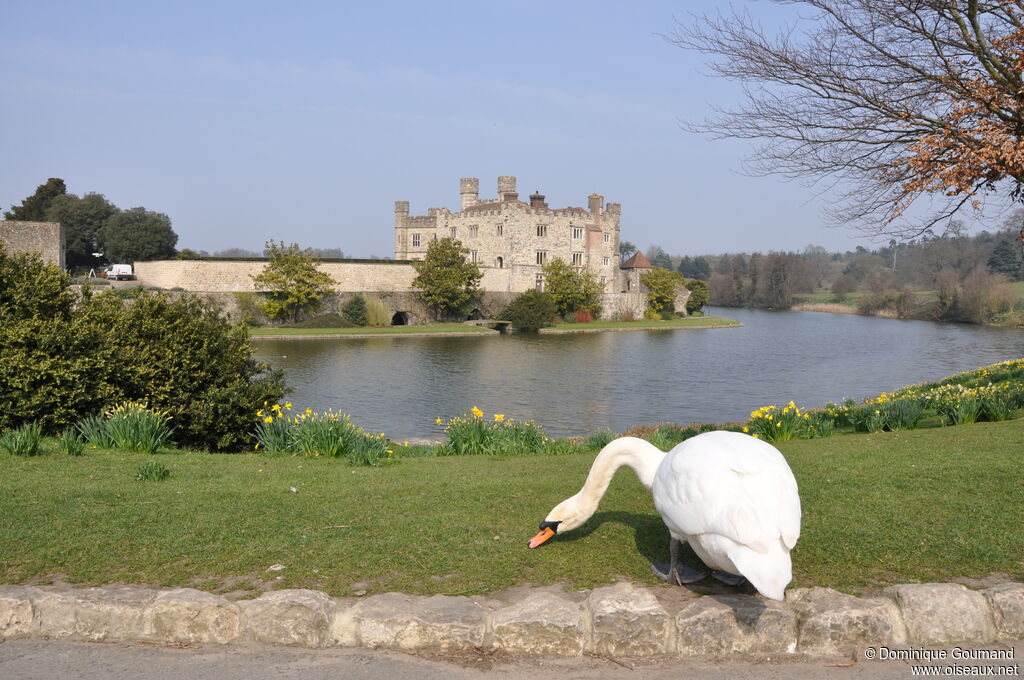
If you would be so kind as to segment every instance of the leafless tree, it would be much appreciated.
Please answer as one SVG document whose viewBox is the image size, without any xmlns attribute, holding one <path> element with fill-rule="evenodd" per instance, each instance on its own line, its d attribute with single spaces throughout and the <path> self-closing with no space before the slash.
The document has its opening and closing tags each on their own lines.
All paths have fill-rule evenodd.
<svg viewBox="0 0 1024 680">
<path fill-rule="evenodd" d="M 709 121 L 686 123 L 686 128 L 719 137 L 759 140 L 746 165 L 748 172 L 802 178 L 827 188 L 842 187 L 831 217 L 865 230 L 908 238 L 919 234 L 969 204 L 980 210 L 985 196 L 1021 202 L 1024 190 L 1024 0 L 770 0 L 778 5 L 795 6 L 803 15 L 783 30 L 770 32 L 746 12 L 704 15 L 688 25 L 678 24 L 668 39 L 679 46 L 708 54 L 712 73 L 740 82 L 744 96 L 735 109 L 717 109 Z M 923 196 L 938 200 L 925 217 L 911 217 L 908 207 Z"/>
</svg>

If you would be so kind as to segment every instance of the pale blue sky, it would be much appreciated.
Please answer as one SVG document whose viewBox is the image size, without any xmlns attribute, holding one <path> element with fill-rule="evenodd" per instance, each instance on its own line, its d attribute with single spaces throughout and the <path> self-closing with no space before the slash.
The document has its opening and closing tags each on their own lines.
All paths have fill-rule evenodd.
<svg viewBox="0 0 1024 680">
<path fill-rule="evenodd" d="M 593 191 L 622 204 L 623 238 L 645 248 L 653 243 L 679 254 L 801 249 L 811 243 L 843 251 L 868 242 L 852 232 L 821 227 L 820 199 L 797 183 L 739 175 L 746 143 L 707 140 L 679 129 L 680 118 L 702 119 L 712 103 L 729 102 L 737 86 L 703 76 L 701 57 L 671 46 L 656 34 L 672 30 L 673 18 L 714 6 L 712 2 L 343 2 L 77 2 L 0 0 L 5 37 L 0 59 L 0 207 L 17 204 L 50 176 L 63 177 L 72 193 L 101 192 L 123 209 L 139 205 L 170 215 L 181 246 L 212 251 L 235 246 L 259 250 L 267 239 L 294 240 L 304 246 L 337 247 L 354 256 L 393 255 L 393 201 L 410 200 L 413 215 L 435 205 L 458 209 L 460 176 L 479 176 L 482 195 L 494 195 L 497 175 L 516 175 L 521 198 L 539 189 L 553 206 L 582 205 Z M 765 3 L 751 3 L 756 12 L 778 11 Z"/>
</svg>

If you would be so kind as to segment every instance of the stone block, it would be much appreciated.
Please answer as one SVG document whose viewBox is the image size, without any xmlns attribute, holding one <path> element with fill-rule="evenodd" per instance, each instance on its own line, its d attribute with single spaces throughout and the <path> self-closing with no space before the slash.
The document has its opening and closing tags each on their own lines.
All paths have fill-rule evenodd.
<svg viewBox="0 0 1024 680">
<path fill-rule="evenodd" d="M 419 597 L 396 593 L 388 593 L 370 597 L 354 606 L 352 614 L 358 626 L 360 640 L 364 646 L 372 648 L 455 650 L 483 646 L 486 627 L 485 610 L 468 598 L 439 595 L 428 597 Z"/>
<path fill-rule="evenodd" d="M 676 615 L 677 651 L 680 655 L 722 655 L 734 653 L 776 654 L 795 652 L 797 637 L 797 616 L 792 610 L 756 596 L 740 595 L 705 596 L 686 606 Z"/>
<path fill-rule="evenodd" d="M 26 635 L 30 632 L 33 619 L 32 595 L 38 593 L 37 589 L 29 587 L 9 586 L 0 586 L 0 640 Z"/>
<path fill-rule="evenodd" d="M 48 638 L 65 638 L 95 641 L 132 639 L 149 636 L 151 632 L 146 609 L 158 594 L 154 590 L 124 586 L 105 586 L 73 591 L 56 591 L 39 589 L 38 595 L 33 597 L 34 619 L 32 628 L 34 633 Z"/>
<path fill-rule="evenodd" d="M 289 645 L 314 648 L 329 645 L 333 640 L 331 631 L 335 612 L 335 602 L 323 592 L 303 589 L 266 592 L 255 600 L 238 603 L 243 612 L 243 633 L 251 636 L 255 641 L 279 645 Z"/>
<path fill-rule="evenodd" d="M 987 589 L 983 592 L 991 607 L 996 634 L 999 638 L 1018 640 L 1024 640 L 1024 583 L 1005 583 Z M 0 617 L 0 626 L 2 626 L 2 617 Z"/>
<path fill-rule="evenodd" d="M 960 584 L 941 583 L 937 584 L 911 584 L 891 586 L 884 591 L 894 598 L 900 609 L 907 631 L 908 643 L 924 645 L 939 645 L 961 642 L 986 642 L 994 639 L 995 634 L 987 597 L 980 592 L 972 591 Z"/>
<path fill-rule="evenodd" d="M 831 589 L 815 587 L 806 590 L 792 591 L 787 595 L 787 601 L 799 614 L 799 651 L 819 655 L 832 655 L 844 653 L 867 646 L 885 644 L 906 644 L 907 636 L 900 612 L 894 601 L 888 598 L 857 598 Z"/>
<path fill-rule="evenodd" d="M 149 616 L 153 637 L 160 640 L 204 644 L 225 644 L 238 638 L 241 631 L 241 609 L 235 604 L 221 597 L 194 589 L 183 588 L 160 593 L 149 607 Z"/>
<path fill-rule="evenodd" d="M 591 639 L 587 651 L 612 656 L 645 656 L 665 654 L 670 651 L 670 638 L 672 630 L 672 620 L 652 593 L 629 583 L 622 582 L 614 585 L 595 589 L 587 599 L 592 625 Z"/>
<path fill-rule="evenodd" d="M 494 643 L 501 650 L 517 653 L 570 655 L 581 655 L 584 649 L 585 634 L 584 613 L 580 605 L 549 593 L 535 592 L 519 602 L 492 612 L 490 620 Z"/>
</svg>

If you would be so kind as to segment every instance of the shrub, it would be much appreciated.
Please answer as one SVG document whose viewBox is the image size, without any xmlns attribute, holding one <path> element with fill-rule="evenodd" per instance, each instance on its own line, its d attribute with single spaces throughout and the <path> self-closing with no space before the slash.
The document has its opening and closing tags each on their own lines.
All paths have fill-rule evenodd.
<svg viewBox="0 0 1024 680">
<path fill-rule="evenodd" d="M 686 312 L 691 315 L 696 314 L 702 311 L 703 306 L 707 303 L 709 295 L 709 290 L 706 282 L 698 279 L 691 279 L 686 281 L 685 285 L 690 290 L 690 295 L 686 303 Z"/>
<path fill-rule="evenodd" d="M 594 315 L 591 311 L 587 310 L 578 310 L 574 312 L 574 321 L 577 323 L 590 323 L 594 321 Z"/>
<path fill-rule="evenodd" d="M 58 437 L 58 445 L 61 451 L 67 455 L 76 457 L 83 455 L 85 445 L 85 441 L 78 431 L 73 428 L 68 428 L 61 433 Z"/>
<path fill-rule="evenodd" d="M 13 407 L 0 410 L 0 430 L 12 429 L 36 421 L 44 433 L 57 433 L 110 406 L 128 400 L 144 401 L 172 417 L 180 445 L 235 451 L 244 445 L 254 424 L 251 405 L 283 396 L 283 374 L 255 361 L 245 327 L 232 325 L 215 309 L 189 295 L 172 300 L 165 294 L 142 290 L 134 301 L 124 301 L 111 293 L 93 294 L 86 288 L 76 308 L 67 275 L 33 255 L 8 256 L 0 247 L 0 391 Z"/>
<path fill-rule="evenodd" d="M 0 449 L 11 455 L 24 456 L 35 456 L 39 454 L 39 447 L 42 437 L 41 427 L 36 423 L 27 423 L 16 429 L 5 432 L 0 438 Z"/>
<path fill-rule="evenodd" d="M 556 313 L 554 301 L 548 293 L 535 290 L 529 290 L 517 296 L 500 314 L 502 320 L 509 320 L 515 329 L 525 332 L 535 332 L 543 327 L 550 326 Z"/>
<path fill-rule="evenodd" d="M 348 300 L 341 309 L 341 316 L 350 323 L 356 326 L 367 326 L 367 311 L 365 298 L 361 295 L 357 294 Z"/>
<path fill-rule="evenodd" d="M 583 446 L 588 449 L 594 451 L 598 451 L 612 441 L 617 437 L 616 433 L 609 430 L 604 430 L 591 435 L 583 442 Z"/>
<path fill-rule="evenodd" d="M 81 326 L 105 337 L 96 351 L 97 370 L 90 391 L 102 395 L 105 407 L 127 401 L 146 402 L 151 409 L 167 416 L 174 423 L 176 440 L 182 446 L 223 450 L 239 450 L 248 442 L 253 425 L 252 404 L 279 399 L 284 391 L 282 372 L 254 361 L 247 331 L 243 326 L 233 326 L 215 310 L 195 297 L 183 296 L 173 301 L 163 294 L 147 292 L 132 303 L 124 306 L 113 296 L 99 295 L 85 301 L 79 314 Z"/>
<path fill-rule="evenodd" d="M 566 318 L 578 311 L 588 312 L 594 316 L 600 315 L 601 309 L 600 301 L 603 289 L 595 274 L 588 269 L 570 265 L 560 258 L 555 258 L 543 267 L 545 291 L 551 296 L 558 314 Z"/>
<path fill-rule="evenodd" d="M 104 431 L 114 448 L 143 453 L 154 453 L 160 448 L 168 444 L 173 430 L 169 424 L 169 419 L 164 413 L 148 409 L 142 402 L 124 402 L 105 412 Z"/>
<path fill-rule="evenodd" d="M 139 481 L 162 481 L 166 479 L 170 476 L 171 472 L 167 467 L 162 464 L 155 461 L 147 461 L 139 466 L 136 472 L 135 479 Z"/>
<path fill-rule="evenodd" d="M 391 317 L 381 301 L 375 298 L 366 299 L 366 313 L 367 325 L 377 327 L 390 325 L 391 321 Z"/>
<path fill-rule="evenodd" d="M 261 419 L 256 429 L 257 449 L 270 454 L 287 454 L 314 457 L 324 456 L 336 458 L 345 457 L 351 465 L 375 466 L 385 461 L 393 452 L 383 434 L 373 435 L 352 424 L 348 415 L 331 411 L 324 413 L 316 413 L 309 409 L 301 413 L 292 414 L 290 402 L 281 407 L 279 403 L 256 412 Z"/>
<path fill-rule="evenodd" d="M 471 412 L 451 419 L 446 423 L 438 417 L 437 423 L 443 427 L 448 439 L 442 446 L 439 455 L 516 455 L 541 453 L 549 441 L 540 427 L 531 421 L 516 421 L 501 414 L 495 414 L 492 421 L 487 421 L 482 411 L 474 406 Z"/>
<path fill-rule="evenodd" d="M 667 309 L 674 312 L 674 303 L 681 290 L 686 287 L 686 282 L 684 277 L 676 271 L 658 268 L 654 268 L 641 275 L 641 282 L 647 289 L 648 309 L 657 313 Z"/>
</svg>

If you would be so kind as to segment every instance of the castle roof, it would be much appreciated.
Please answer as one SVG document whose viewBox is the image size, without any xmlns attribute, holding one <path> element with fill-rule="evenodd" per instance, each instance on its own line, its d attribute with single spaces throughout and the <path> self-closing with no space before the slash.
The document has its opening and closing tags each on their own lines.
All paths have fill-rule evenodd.
<svg viewBox="0 0 1024 680">
<path fill-rule="evenodd" d="M 654 268 L 650 262 L 642 252 L 638 250 L 636 253 L 625 262 L 620 265 L 620 269 L 638 269 L 642 268 L 649 269 Z"/>
</svg>

